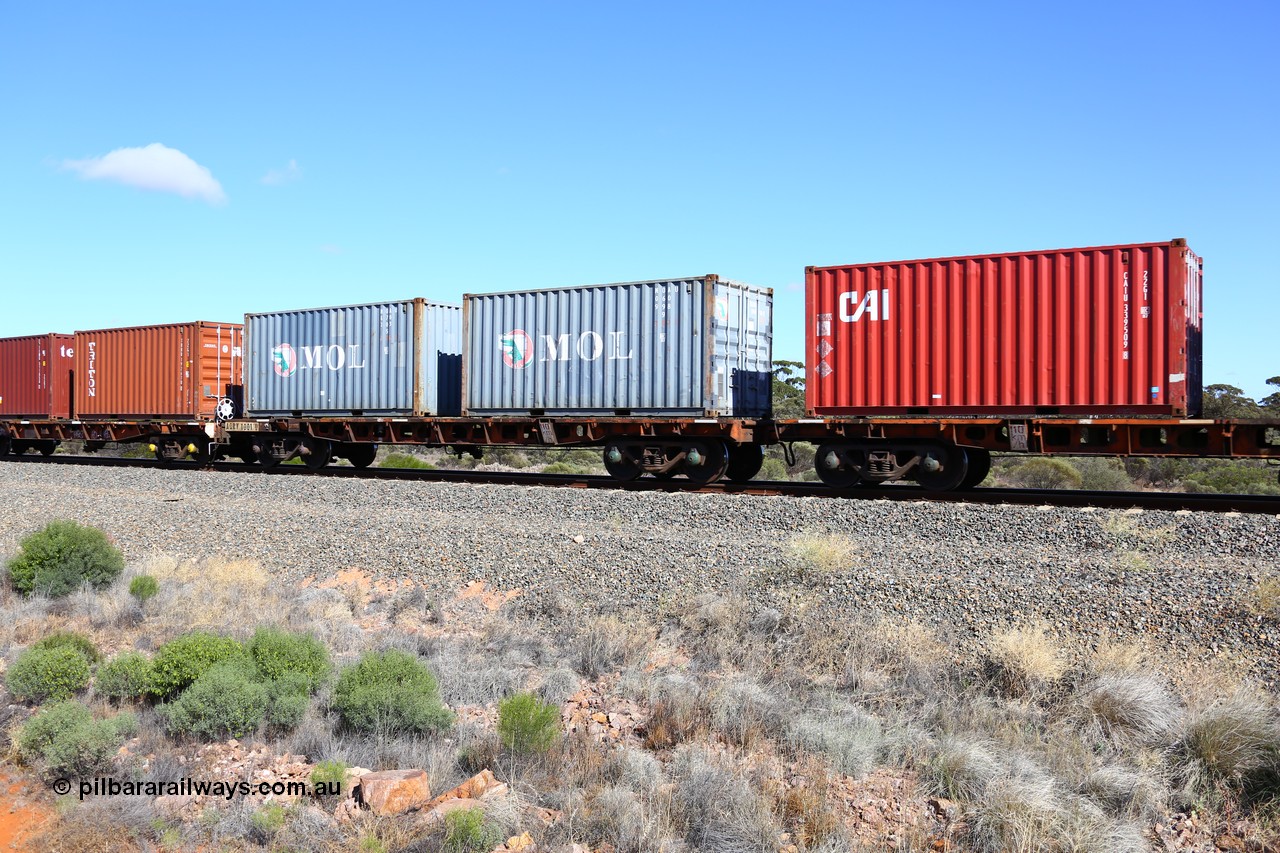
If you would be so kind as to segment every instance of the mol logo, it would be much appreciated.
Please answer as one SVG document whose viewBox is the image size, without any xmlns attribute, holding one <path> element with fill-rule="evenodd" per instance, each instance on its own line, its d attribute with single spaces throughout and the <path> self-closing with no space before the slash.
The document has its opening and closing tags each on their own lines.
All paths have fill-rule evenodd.
<svg viewBox="0 0 1280 853">
<path fill-rule="evenodd" d="M 841 293 L 838 298 L 839 312 L 839 319 L 843 322 L 859 322 L 865 315 L 869 321 L 881 321 L 889 319 L 890 314 L 889 289 L 868 291 L 865 296 L 860 298 L 860 294 L 855 291 Z"/>
<path fill-rule="evenodd" d="M 287 378 L 296 372 L 298 365 L 297 353 L 290 344 L 284 343 L 272 348 L 271 359 L 274 371 L 277 375 Z"/>
<path fill-rule="evenodd" d="M 282 343 L 272 348 L 272 363 L 275 373 L 286 379 L 299 370 L 313 370 L 324 369 L 335 372 L 345 369 L 364 369 L 367 365 L 359 353 L 360 345 L 351 345 L 343 346 L 338 344 L 306 346 L 295 348 L 290 343 Z"/>
<path fill-rule="evenodd" d="M 584 361 L 593 362 L 603 357 L 606 361 L 633 359 L 633 349 L 624 345 L 625 332 L 619 331 L 608 332 L 603 335 L 594 331 L 587 331 L 579 334 L 541 335 L 543 353 L 538 362 L 567 362 L 576 358 Z M 513 368 L 523 368 L 533 361 L 535 356 L 535 344 L 532 336 L 523 330 L 518 329 L 499 337 L 499 344 L 505 364 Z M 621 352 L 626 347 L 627 353 Z"/>
<path fill-rule="evenodd" d="M 509 367 L 519 369 L 526 367 L 534 359 L 534 345 L 532 337 L 522 329 L 516 329 L 499 337 L 499 346 L 503 356 L 504 363 Z"/>
</svg>

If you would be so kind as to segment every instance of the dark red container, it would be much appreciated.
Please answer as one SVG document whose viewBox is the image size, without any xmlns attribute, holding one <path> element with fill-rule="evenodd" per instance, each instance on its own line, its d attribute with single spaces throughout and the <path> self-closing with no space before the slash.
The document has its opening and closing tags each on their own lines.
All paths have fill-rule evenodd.
<svg viewBox="0 0 1280 853">
<path fill-rule="evenodd" d="M 1033 414 L 1195 416 L 1201 405 L 1202 262 L 1181 239 L 1169 242 L 867 264 L 806 268 L 806 407 L 816 415 Z"/>
<path fill-rule="evenodd" d="M 71 373 L 73 366 L 73 335 L 51 333 L 42 335 L 0 339 L 0 416 L 34 419 L 69 418 L 71 413 Z"/>
<path fill-rule="evenodd" d="M 243 384 L 243 326 L 239 323 L 190 322 L 186 323 L 75 332 L 75 385 L 76 417 L 82 419 L 116 419 L 185 418 L 195 420 L 213 420 L 218 402 L 228 394 L 228 386 Z"/>
</svg>

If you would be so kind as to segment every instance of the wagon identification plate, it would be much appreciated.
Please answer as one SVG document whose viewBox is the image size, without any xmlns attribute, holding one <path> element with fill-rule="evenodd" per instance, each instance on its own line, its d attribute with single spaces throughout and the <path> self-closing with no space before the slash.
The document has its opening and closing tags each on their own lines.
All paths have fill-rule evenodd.
<svg viewBox="0 0 1280 853">
<path fill-rule="evenodd" d="M 222 428 L 229 432 L 254 432 L 265 431 L 267 425 L 260 422 L 254 421 L 227 421 L 222 424 Z"/>
</svg>

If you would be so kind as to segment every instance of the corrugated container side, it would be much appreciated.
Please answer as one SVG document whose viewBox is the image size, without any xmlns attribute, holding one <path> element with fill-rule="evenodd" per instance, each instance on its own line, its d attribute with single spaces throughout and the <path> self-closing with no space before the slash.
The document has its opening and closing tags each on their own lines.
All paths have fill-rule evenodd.
<svg viewBox="0 0 1280 853">
<path fill-rule="evenodd" d="M 461 406 L 461 307 L 414 300 L 286 311 L 247 315 L 246 409 L 249 415 L 459 415 Z"/>
<path fill-rule="evenodd" d="M 198 322 L 84 331 L 75 333 L 75 416 L 82 419 L 108 419 L 187 418 L 197 420 L 214 419 L 219 400 L 227 395 L 229 386 L 240 386 L 243 381 L 243 332 L 241 323 Z"/>
<path fill-rule="evenodd" d="M 1186 415 L 1200 408 L 1201 261 L 1182 241 L 817 268 L 806 269 L 807 407 L 816 414 L 964 414 L 969 413 Z"/>
<path fill-rule="evenodd" d="M 31 418 L 69 418 L 71 410 L 71 379 L 73 364 L 73 335 L 51 333 L 42 335 L 0 339 L 0 416 Z"/>
<path fill-rule="evenodd" d="M 708 277 L 586 286 L 571 288 L 464 296 L 464 412 L 474 415 L 549 415 L 762 416 L 770 410 L 771 391 L 772 291 Z"/>
</svg>

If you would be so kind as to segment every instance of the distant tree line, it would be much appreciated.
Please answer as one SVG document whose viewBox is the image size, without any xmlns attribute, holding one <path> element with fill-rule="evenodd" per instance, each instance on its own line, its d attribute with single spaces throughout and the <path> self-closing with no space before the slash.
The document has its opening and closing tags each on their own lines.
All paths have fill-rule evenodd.
<svg viewBox="0 0 1280 853">
<path fill-rule="evenodd" d="M 1215 384 L 1206 386 L 1204 390 L 1203 416 L 1211 418 L 1280 418 L 1280 376 L 1274 376 L 1266 380 L 1268 386 L 1277 389 L 1257 402 L 1249 397 L 1238 387 L 1226 384 Z"/>
</svg>

